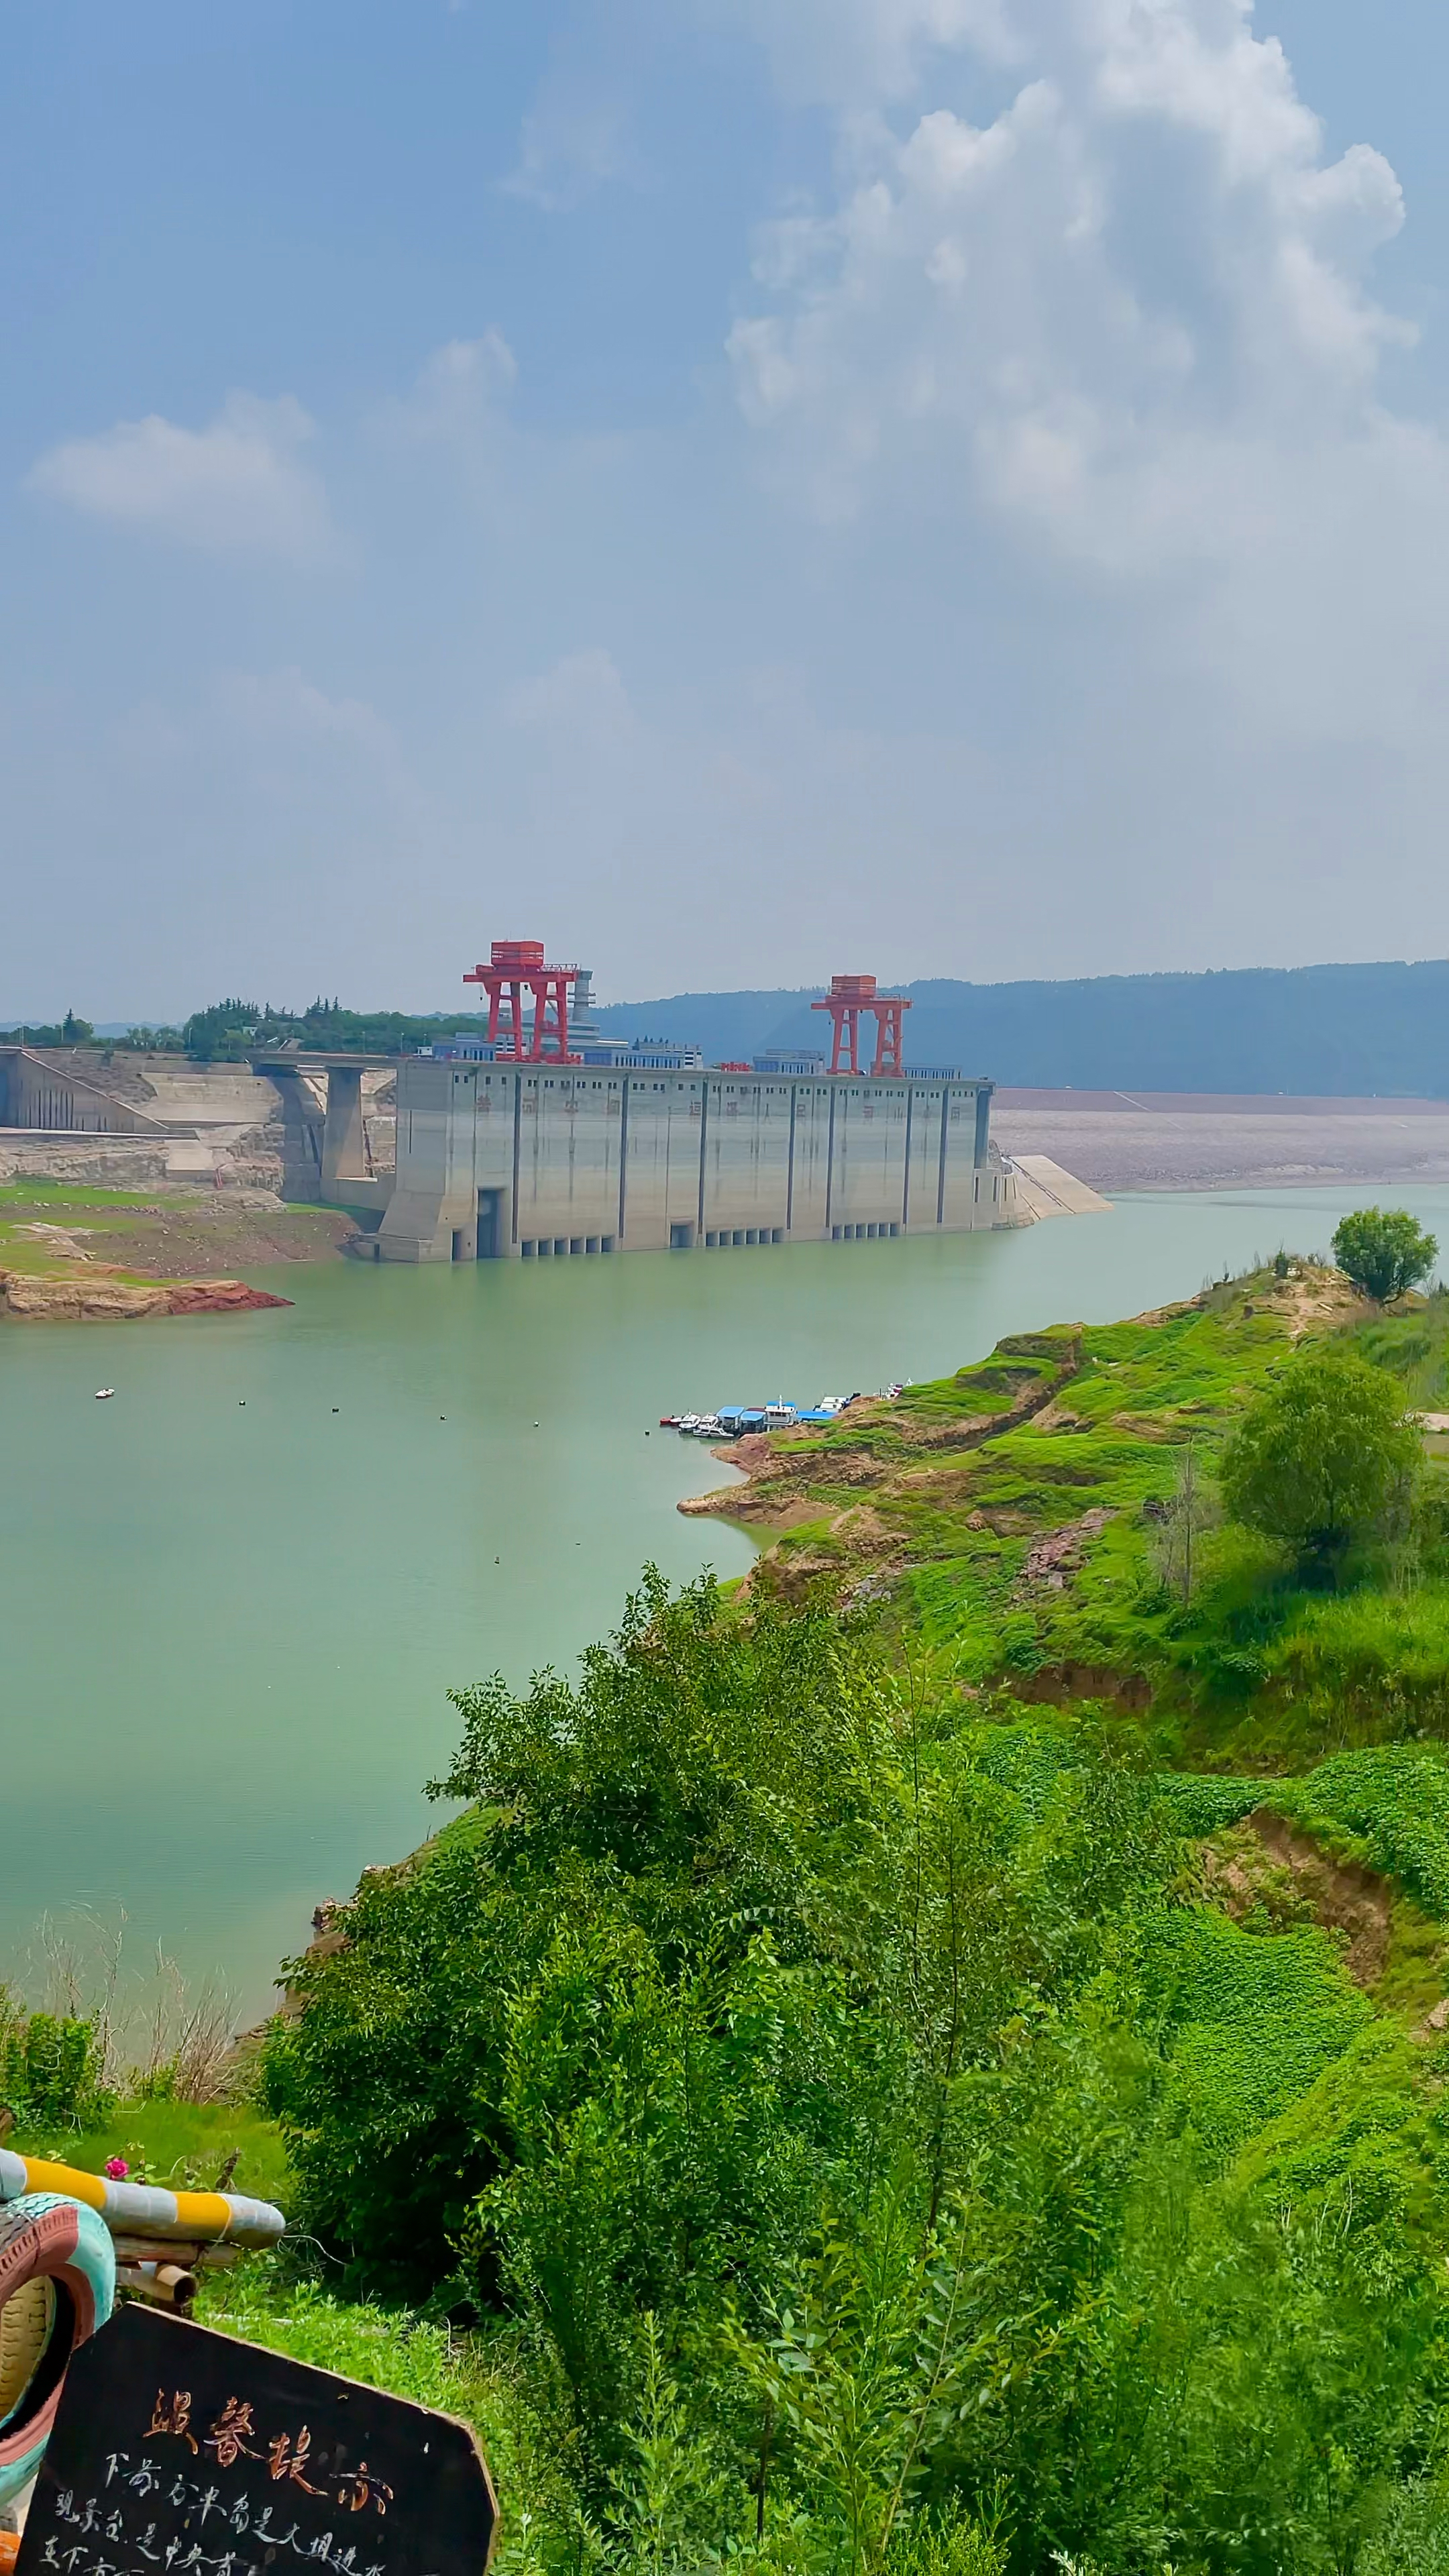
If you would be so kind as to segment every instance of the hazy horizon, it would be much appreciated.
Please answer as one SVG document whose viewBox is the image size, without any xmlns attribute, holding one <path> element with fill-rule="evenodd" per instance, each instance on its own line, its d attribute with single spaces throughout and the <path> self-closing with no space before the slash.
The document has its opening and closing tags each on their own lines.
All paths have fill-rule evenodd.
<svg viewBox="0 0 1449 2576">
<path fill-rule="evenodd" d="M 1048 988 L 1053 984 L 1084 986 L 1126 980 L 1200 980 L 1206 976 L 1307 975 L 1335 970 L 1367 972 L 1449 964 L 1449 958 L 1308 960 L 1298 964 L 1195 969 L 1140 969 L 1126 975 L 1111 968 L 1092 978 L 1000 978 L 988 983 L 963 978 L 878 976 L 879 990 L 901 989 L 910 992 L 948 987 L 985 994 Z M 828 976 L 793 985 L 697 987 L 664 994 L 614 996 L 600 990 L 595 976 L 592 1000 L 595 1013 L 612 1020 L 621 1013 L 670 1008 L 688 1003 L 775 1000 L 787 1005 L 827 991 Z M 76 1017 L 89 1022 L 98 1038 L 120 1037 L 139 1027 L 180 1028 L 195 1009 L 205 1009 L 224 997 L 210 994 L 170 1013 L 100 1015 L 70 1003 L 49 1010 L 9 1013 L 0 1008 L 0 1030 L 56 1025 L 73 1008 Z M 487 1015 L 472 992 L 456 1003 L 450 999 L 407 1006 L 385 997 L 340 998 L 342 1008 L 362 1013 L 404 1011 L 412 1017 L 453 1016 L 462 1025 Z M 293 1017 L 309 1007 L 301 998 L 281 999 L 270 989 L 260 1002 Z M 687 1029 L 672 1034 L 688 1038 Z"/>
</svg>

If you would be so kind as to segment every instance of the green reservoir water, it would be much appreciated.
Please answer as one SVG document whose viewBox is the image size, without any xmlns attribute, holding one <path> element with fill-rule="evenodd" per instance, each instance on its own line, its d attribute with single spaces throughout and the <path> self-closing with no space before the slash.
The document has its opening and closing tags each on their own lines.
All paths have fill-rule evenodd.
<svg viewBox="0 0 1449 2576">
<path fill-rule="evenodd" d="M 296 1301 L 291 1311 L 116 1326 L 13 1325 L 0 1330 L 0 1828 L 0 1978 L 35 1986 L 44 1974 L 45 1925 L 81 1943 L 124 1918 L 124 1958 L 137 1977 L 160 1942 L 191 1979 L 217 1975 L 248 2015 L 265 2009 L 277 1960 L 303 1946 L 316 1901 L 350 1891 L 363 1865 L 395 1859 L 439 1819 L 420 1786 L 444 1764 L 457 1730 L 444 1691 L 500 1668 L 517 1681 L 606 1631 L 646 1557 L 680 1578 L 709 1561 L 725 1576 L 749 1564 L 751 1545 L 726 1525 L 684 1521 L 676 1501 L 724 1481 L 707 1449 L 655 1428 L 660 1413 L 784 1395 L 797 1400 L 938 1374 L 984 1353 L 1001 1334 L 1062 1319 L 1105 1320 L 1183 1295 L 1262 1250 L 1323 1248 L 1344 1208 L 1387 1194 L 1302 1192 L 1129 1197 L 1110 1213 L 991 1236 L 421 1270 L 341 1264 L 254 1277 Z M 1449 1243 L 1449 1187 L 1388 1192 Z"/>
</svg>

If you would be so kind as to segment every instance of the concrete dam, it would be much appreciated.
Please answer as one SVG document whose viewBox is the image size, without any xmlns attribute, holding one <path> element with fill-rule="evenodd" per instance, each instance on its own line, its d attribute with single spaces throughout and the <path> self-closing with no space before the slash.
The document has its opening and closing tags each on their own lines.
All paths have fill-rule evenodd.
<svg viewBox="0 0 1449 2576">
<path fill-rule="evenodd" d="M 379 1259 L 418 1262 L 703 1250 L 998 1227 L 1031 1221 L 1038 1208 L 1020 1203 L 1015 1173 L 990 1141 L 991 1082 L 902 1064 L 904 997 L 878 993 L 873 976 L 838 976 L 816 1007 L 830 1016 L 833 1039 L 829 1069 L 822 1054 L 706 1067 L 694 1048 L 600 1041 L 588 1020 L 590 976 L 584 968 L 548 965 L 538 942 L 499 942 L 469 977 L 489 992 L 488 1034 L 404 1062 L 397 1076 L 396 1181 L 375 1242 Z M 863 1060 L 862 1023 L 874 1021 L 874 1057 Z"/>
<path fill-rule="evenodd" d="M 1043 1154 L 1003 1156 L 991 1135 L 992 1082 L 903 1064 L 904 997 L 879 994 L 871 976 L 839 976 L 815 1007 L 830 1016 L 832 1048 L 708 1066 L 694 1046 L 601 1038 L 592 1022 L 588 970 L 547 966 L 539 943 L 501 941 L 469 978 L 489 989 L 488 1037 L 475 1027 L 404 1059 L 257 1046 L 242 1063 L 193 1064 L 177 1054 L 0 1046 L 0 1176 L 29 1172 L 102 1185 L 235 1184 L 349 1209 L 362 1229 L 349 1248 L 366 1258 L 422 1262 L 699 1250 L 1007 1227 L 1106 1205 Z"/>
<path fill-rule="evenodd" d="M 382 1260 L 435 1261 L 698 1249 L 975 1229 L 1031 1221 L 1016 1203 L 1015 1175 L 990 1142 L 990 1082 L 902 1076 L 877 1080 L 819 1073 L 789 1076 L 724 1069 L 635 1070 L 413 1059 L 398 1068 L 396 1181 L 376 1241 Z"/>
</svg>

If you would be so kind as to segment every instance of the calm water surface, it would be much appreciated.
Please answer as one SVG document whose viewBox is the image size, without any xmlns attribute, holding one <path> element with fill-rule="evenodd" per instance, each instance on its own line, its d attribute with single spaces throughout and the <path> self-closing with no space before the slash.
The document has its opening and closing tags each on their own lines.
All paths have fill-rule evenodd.
<svg viewBox="0 0 1449 2576">
<path fill-rule="evenodd" d="M 422 1271 L 346 1264 L 253 1276 L 296 1300 L 291 1311 L 120 1326 L 14 1326 L 0 1330 L 0 1976 L 34 1982 L 39 1924 L 120 1920 L 133 1972 L 159 1941 L 193 1978 L 217 1972 L 246 2012 L 265 2008 L 277 1959 L 301 1946 L 317 1899 L 350 1890 L 362 1865 L 396 1857 L 437 1819 L 420 1786 L 445 1763 L 457 1730 L 444 1691 L 500 1668 L 517 1681 L 606 1631 L 646 1557 L 680 1578 L 707 1562 L 732 1575 L 751 1560 L 741 1534 L 679 1517 L 676 1501 L 723 1480 L 707 1450 L 652 1428 L 661 1412 L 783 1395 L 796 1400 L 937 1374 L 987 1351 L 1000 1334 L 1066 1318 L 1103 1321 L 1185 1294 L 1261 1249 L 1323 1247 L 1343 1210 L 1375 1193 L 1286 1192 L 1127 1197 L 1109 1215 L 1048 1222 L 1018 1234 Z M 1392 1191 L 1449 1244 L 1449 1188 Z"/>
</svg>

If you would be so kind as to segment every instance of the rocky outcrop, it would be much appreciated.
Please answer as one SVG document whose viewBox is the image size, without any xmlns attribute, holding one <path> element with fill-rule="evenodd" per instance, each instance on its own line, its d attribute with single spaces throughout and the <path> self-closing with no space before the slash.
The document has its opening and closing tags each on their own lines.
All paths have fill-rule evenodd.
<svg viewBox="0 0 1449 2576">
<path fill-rule="evenodd" d="M 0 1318 L 32 1320 L 130 1320 L 144 1317 L 220 1313 L 284 1307 L 293 1301 L 255 1289 L 236 1279 L 140 1282 L 120 1280 L 94 1271 L 74 1276 L 42 1277 L 0 1268 Z"/>
<path fill-rule="evenodd" d="M 222 1279 L 168 1283 L 166 1312 L 173 1314 L 218 1313 L 289 1307 L 294 1301 L 258 1290 L 239 1280 Z"/>
</svg>

